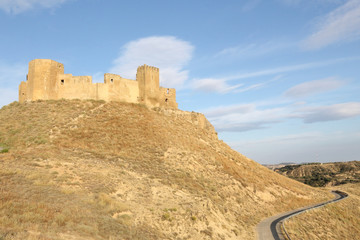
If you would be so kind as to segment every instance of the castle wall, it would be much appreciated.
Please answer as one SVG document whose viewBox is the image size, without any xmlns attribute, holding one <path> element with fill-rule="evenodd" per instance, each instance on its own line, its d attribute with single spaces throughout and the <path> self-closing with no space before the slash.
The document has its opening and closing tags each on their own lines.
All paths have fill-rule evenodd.
<svg viewBox="0 0 360 240">
<path fill-rule="evenodd" d="M 96 99 L 96 85 L 92 84 L 92 77 L 90 76 L 72 76 L 72 74 L 60 74 L 57 76 L 56 91 L 57 96 L 55 99 Z"/>
<path fill-rule="evenodd" d="M 27 82 L 22 81 L 20 84 L 19 89 L 19 102 L 21 103 L 25 102 L 27 98 L 26 93 L 27 95 Z"/>
<path fill-rule="evenodd" d="M 120 75 L 106 73 L 104 76 L 104 84 L 107 85 L 107 101 L 122 101 L 134 103 L 138 103 L 139 91 L 138 82 L 134 80 L 126 79 L 119 76 Z"/>
<path fill-rule="evenodd" d="M 90 99 L 110 101 L 119 101 L 144 104 L 150 107 L 160 107 L 177 108 L 176 97 L 176 89 L 160 88 L 159 83 L 159 69 L 151 66 L 144 65 L 138 68 L 136 80 L 127 79 L 115 74 L 106 73 L 104 76 L 104 83 L 98 83 L 92 84 L 92 76 L 74 76 L 71 74 L 64 74 L 64 69 L 63 64 L 47 59 L 34 59 L 29 64 L 29 70 L 26 82 L 21 82 L 19 86 L 19 102 L 32 101 L 40 99 L 44 100 L 55 99 Z"/>
<path fill-rule="evenodd" d="M 160 87 L 160 88 L 159 100 L 160 106 L 164 107 L 177 108 L 178 106 L 178 104 L 176 102 L 176 90 L 173 88 L 166 88 Z"/>
</svg>

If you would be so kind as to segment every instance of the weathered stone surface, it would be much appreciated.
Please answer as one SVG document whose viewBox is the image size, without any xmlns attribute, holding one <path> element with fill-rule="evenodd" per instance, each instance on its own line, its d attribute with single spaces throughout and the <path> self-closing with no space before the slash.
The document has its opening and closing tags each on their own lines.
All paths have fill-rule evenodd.
<svg viewBox="0 0 360 240">
<path fill-rule="evenodd" d="M 21 82 L 19 86 L 19 103 L 28 101 L 58 99 L 90 99 L 110 101 L 117 101 L 135 103 L 140 103 L 150 107 L 154 107 L 177 108 L 176 97 L 176 90 L 169 88 L 163 88 L 159 86 L 159 68 L 144 65 L 137 68 L 136 80 L 125 79 L 118 75 L 108 73 L 104 74 L 104 83 L 92 83 L 92 76 L 74 76 L 71 74 L 65 74 L 63 64 L 49 59 L 34 59 L 29 64 L 29 70 L 26 82 Z"/>
</svg>

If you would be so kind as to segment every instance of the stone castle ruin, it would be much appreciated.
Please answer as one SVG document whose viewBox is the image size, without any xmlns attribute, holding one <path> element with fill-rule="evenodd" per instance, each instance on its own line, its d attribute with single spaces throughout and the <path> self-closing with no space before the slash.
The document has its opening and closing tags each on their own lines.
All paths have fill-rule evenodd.
<svg viewBox="0 0 360 240">
<path fill-rule="evenodd" d="M 65 74 L 63 64 L 49 59 L 36 59 L 29 62 L 29 70 L 26 81 L 21 82 L 19 86 L 19 102 L 22 103 L 28 101 L 42 100 L 71 99 L 89 99 L 111 101 L 117 101 L 142 104 L 151 107 L 177 108 L 176 97 L 176 90 L 172 88 L 164 88 L 159 86 L 159 68 L 144 65 L 137 68 L 136 80 L 127 79 L 115 74 L 108 73 L 104 74 L 104 83 L 92 83 L 92 76 L 74 76 L 71 74 Z"/>
</svg>

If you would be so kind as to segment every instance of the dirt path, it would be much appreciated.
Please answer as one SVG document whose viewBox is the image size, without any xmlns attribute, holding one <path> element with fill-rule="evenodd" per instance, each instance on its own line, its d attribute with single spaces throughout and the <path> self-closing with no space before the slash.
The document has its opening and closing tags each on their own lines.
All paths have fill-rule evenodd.
<svg viewBox="0 0 360 240">
<path fill-rule="evenodd" d="M 327 201 L 322 203 L 309 206 L 294 210 L 287 212 L 265 219 L 258 224 L 256 228 L 257 234 L 257 239 L 260 240 L 283 240 L 287 239 L 282 235 L 281 226 L 283 222 L 284 221 L 289 218 L 301 213 L 307 210 L 316 208 L 324 206 L 330 203 L 332 203 L 343 199 L 347 197 L 347 194 L 339 191 L 332 191 L 335 197 L 333 200 Z"/>
</svg>

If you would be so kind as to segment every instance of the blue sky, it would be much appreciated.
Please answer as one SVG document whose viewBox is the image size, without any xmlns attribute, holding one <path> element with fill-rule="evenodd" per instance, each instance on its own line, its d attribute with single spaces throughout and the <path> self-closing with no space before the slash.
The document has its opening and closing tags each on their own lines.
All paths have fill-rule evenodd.
<svg viewBox="0 0 360 240">
<path fill-rule="evenodd" d="M 66 73 L 93 76 L 93 82 L 102 82 L 103 74 L 107 72 L 116 73 L 135 80 L 136 67 L 146 63 L 160 68 L 161 85 L 165 87 L 175 87 L 180 110 L 203 112 L 219 132 L 219 137 L 241 153 L 261 163 L 332 161 L 360 160 L 360 0 L 234 0 L 220 1 L 210 0 L 202 1 L 138 0 L 130 1 L 106 0 L 0 0 L 0 107 L 17 100 L 18 84 L 25 79 L 29 60 L 41 58 L 52 59 L 64 64 Z"/>
</svg>

